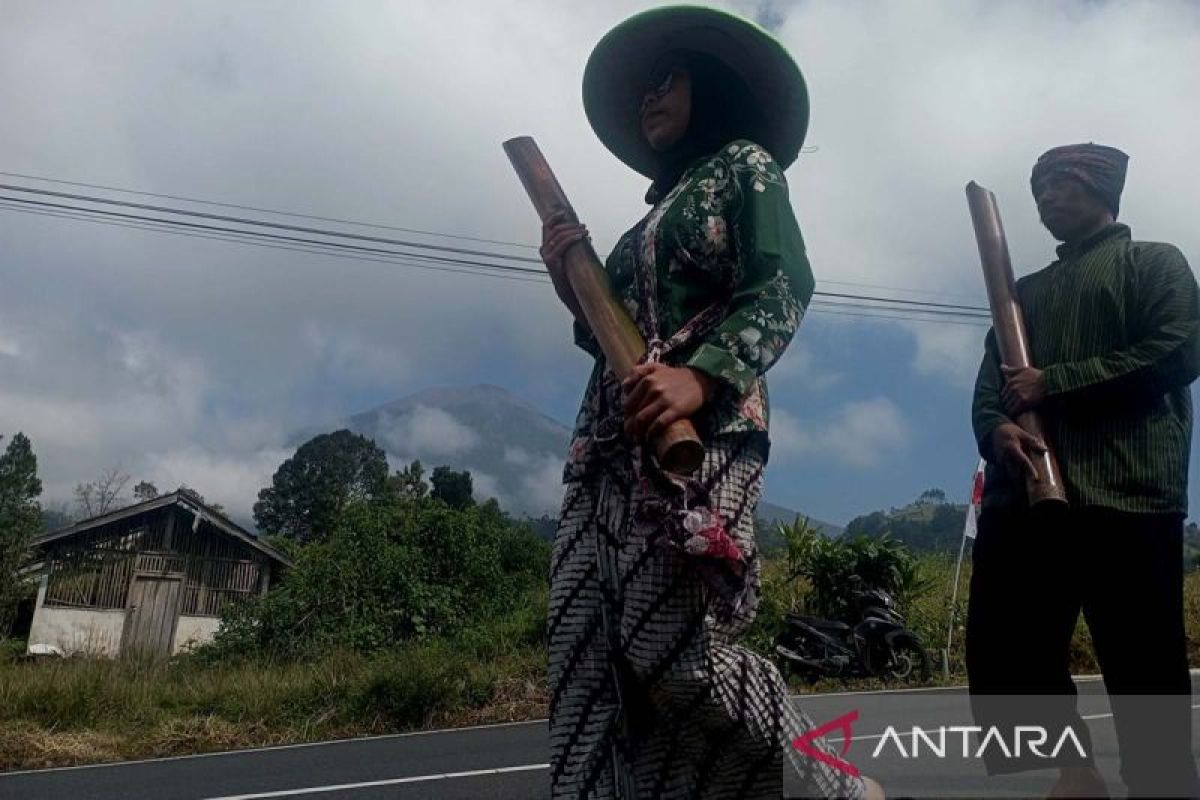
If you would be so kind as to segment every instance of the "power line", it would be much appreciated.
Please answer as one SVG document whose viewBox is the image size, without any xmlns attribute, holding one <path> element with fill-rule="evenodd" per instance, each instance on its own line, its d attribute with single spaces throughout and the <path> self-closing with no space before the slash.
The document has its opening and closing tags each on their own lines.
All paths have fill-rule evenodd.
<svg viewBox="0 0 1200 800">
<path fill-rule="evenodd" d="M 541 259 L 521 256 L 515 256 L 486 251 L 417 242 L 281 223 L 236 216 L 224 215 L 125 201 L 4 184 L 0 184 L 0 190 L 24 192 L 44 196 L 163 213 L 186 216 L 214 221 L 268 228 L 293 232 L 335 237 L 367 242 L 502 259 L 542 265 Z M 96 213 L 115 213 L 96 210 Z"/>
<path fill-rule="evenodd" d="M 521 273 L 542 276 L 544 271 L 504 264 L 496 264 L 425 254 L 420 254 L 335 242 L 257 231 L 242 230 L 198 223 L 105 210 L 0 195 L 0 200 L 52 210 L 69 211 L 123 220 L 153 223 L 163 226 L 177 227 L 192 231 L 225 233 L 264 239 L 269 241 L 337 249 L 373 255 L 416 257 L 454 264 L 463 264 L 495 270 Z"/>
<path fill-rule="evenodd" d="M 815 298 L 813 303 L 818 303 L 824 307 L 837 308 L 850 308 L 860 310 L 871 310 L 914 315 L 930 315 L 940 317 L 950 317 L 981 320 L 990 320 L 990 315 L 964 311 L 950 311 L 939 309 L 909 308 L 838 301 L 821 298 Z"/>
<path fill-rule="evenodd" d="M 76 220 L 96 222 L 137 229 L 155 231 L 279 249 L 386 263 L 393 263 L 440 271 L 513 278 L 532 282 L 549 283 L 544 270 L 458 258 L 428 253 L 415 253 L 286 235 L 256 230 L 245 230 L 193 222 L 0 195 L 3 208 Z M 817 292 L 820 299 L 813 309 L 825 313 L 840 313 L 825 307 L 857 309 L 853 316 L 910 321 L 942 321 L 928 318 L 949 317 L 986 320 L 986 314 L 964 313 L 987 311 L 979 307 L 926 302 L 857 294 Z M 823 300 L 828 297 L 888 304 L 870 305 Z M 500 276 L 494 272 L 520 273 Z"/>
<path fill-rule="evenodd" d="M 212 240 L 253 246 L 267 249 L 329 256 L 367 262 L 404 265 L 426 270 L 489 277 L 531 283 L 550 284 L 550 279 L 506 274 L 474 269 L 436 266 L 406 258 L 393 258 L 356 255 L 315 247 L 280 244 L 234 235 L 181 230 L 145 223 L 121 221 L 61 211 L 24 207 L 0 200 L 0 209 L 35 215 L 68 219 L 116 227 L 163 233 L 190 238 Z"/>
<path fill-rule="evenodd" d="M 840 293 L 822 292 L 821 296 L 839 298 L 867 299 L 895 303 L 902 303 L 908 305 L 944 309 L 968 310 L 974 312 L 990 312 L 986 307 L 918 301 L 884 298 L 872 298 L 859 295 Z"/>
<path fill-rule="evenodd" d="M 833 316 L 839 316 L 920 323 L 935 324 L 964 325 L 979 328 L 988 327 L 990 323 L 984 322 L 975 322 L 962 319 L 948 319 L 937 317 L 919 317 L 900 315 L 888 315 L 846 311 L 830 310 L 815 304 L 810 309 L 811 313 L 815 313 Z"/>
<path fill-rule="evenodd" d="M 61 185 L 98 189 L 131 195 L 173 200 L 196 204 L 249 211 L 384 230 L 393 230 L 440 238 L 500 245 L 535 251 L 537 246 L 501 240 L 362 221 L 211 200 L 181 195 L 151 192 L 104 184 L 64 180 L 26 173 L 0 171 L 0 175 Z M 822 285 L 850 286 L 919 295 L 966 298 L 964 294 L 860 282 L 830 280 L 822 279 Z M 501 253 L 472 251 L 465 254 L 520 261 L 540 265 L 540 260 Z M 53 193 L 68 199 L 77 199 L 96 203 L 125 204 L 118 200 L 65 193 Z M 199 212 L 142 204 L 129 204 L 135 207 L 169 213 L 209 216 Z M 427 243 L 403 242 L 379 237 L 378 242 L 408 246 L 437 248 Z M 50 192 L 27 187 L 0 185 L 11 190 L 30 192 Z M 229 218 L 242 224 L 273 224 L 258 220 Z M 337 231 L 321 231 L 322 235 L 352 237 L 356 235 Z M 905 302 L 897 298 L 870 298 L 882 302 Z M 316 230 L 296 227 L 299 231 L 312 232 Z M 217 219 L 223 219 L 223 215 L 210 215 Z M 972 307 L 981 310 L 988 310 L 980 307 Z"/>
<path fill-rule="evenodd" d="M 384 224 L 358 221 L 343 218 L 323 216 L 275 209 L 195 198 L 184 196 L 142 191 L 108 185 L 64 180 L 22 173 L 0 171 L 0 176 L 14 177 L 63 185 L 105 190 L 138 196 L 153 197 L 218 207 L 229 208 L 320 221 L 417 234 L 536 250 L 537 246 L 486 238 L 451 234 Z"/>
<path fill-rule="evenodd" d="M 28 214 L 81 221 L 109 226 L 164 233 L 192 238 L 243 244 L 281 251 L 330 256 L 365 262 L 406 265 L 434 271 L 504 279 L 528 283 L 549 284 L 549 277 L 537 278 L 428 265 L 406 259 L 361 256 L 308 247 L 276 244 L 233 236 L 177 230 L 146 223 L 126 222 L 61 211 L 25 207 L 0 201 L 0 209 L 15 211 Z M 942 318 L 953 315 L 936 313 L 931 316 L 913 316 L 900 313 L 883 314 L 866 311 L 856 312 L 834 310 L 825 307 L 825 301 L 815 301 L 808 309 L 809 313 L 834 316 L 841 316 L 888 321 L 902 321 L 933 324 L 965 324 L 978 327 L 978 323 Z"/>
<path fill-rule="evenodd" d="M 303 226 L 297 226 L 236 216 L 213 214 L 150 204 L 139 203 L 4 184 L 0 184 L 0 189 L 97 204 L 113 205 L 118 207 L 193 217 L 213 221 L 244 225 L 389 245 L 535 264 L 539 267 L 520 270 L 512 266 L 508 269 L 542 275 L 544 270 L 540 259 L 509 255 L 495 252 L 452 247 Z M 916 307 L 920 306 L 988 312 L 987 307 L 940 303 L 848 293 L 816 291 L 815 296 L 843 298 Z M 60 207 L 83 212 L 120 216 L 115 212 L 46 203 L 50 207 Z M 289 237 L 278 237 L 282 240 L 296 241 L 311 244 L 312 240 Z M 153 218 L 157 223 L 187 225 L 177 221 Z M 391 252 L 368 248 L 360 248 L 367 252 Z M 25 202 L 20 198 L 7 198 L 15 202 Z M 206 226 L 188 225 L 201 230 Z M 500 265 L 493 265 L 498 269 L 506 268 Z M 456 259 L 446 259 L 450 264 Z"/>
<path fill-rule="evenodd" d="M 944 297 L 949 298 L 970 299 L 975 296 L 957 292 L 949 292 L 926 289 L 915 289 L 906 287 L 860 282 L 821 279 L 819 282 L 823 285 L 846 286 L 865 288 L 919 295 Z"/>
</svg>

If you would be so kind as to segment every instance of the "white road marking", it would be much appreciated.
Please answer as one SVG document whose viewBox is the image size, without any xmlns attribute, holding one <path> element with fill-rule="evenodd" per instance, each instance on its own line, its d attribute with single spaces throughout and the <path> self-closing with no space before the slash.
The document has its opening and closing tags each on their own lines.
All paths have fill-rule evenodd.
<svg viewBox="0 0 1200 800">
<path fill-rule="evenodd" d="M 218 751 L 174 756 L 38 769 L 4 772 L 0 772 L 0 780 L 13 775 L 131 766 L 144 764 L 227 756 L 246 755 L 254 753 L 335 745 L 345 745 L 376 740 L 405 738 L 448 733 L 458 733 L 548 723 L 546 718 L 532 720 L 489 724 L 456 728 L 422 730 L 399 733 L 373 735 L 350 738 Z"/>
<path fill-rule="evenodd" d="M 547 763 L 438 774 L 362 782 L 301 788 L 295 789 L 209 798 L 206 800 L 261 800 L 265 798 L 287 797 L 375 787 L 428 782 L 464 778 L 546 770 L 551 766 Z"/>
</svg>

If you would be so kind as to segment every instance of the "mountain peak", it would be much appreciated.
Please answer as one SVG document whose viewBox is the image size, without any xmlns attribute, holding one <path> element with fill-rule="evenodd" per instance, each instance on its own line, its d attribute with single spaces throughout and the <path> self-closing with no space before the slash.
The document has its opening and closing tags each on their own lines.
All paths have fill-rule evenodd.
<svg viewBox="0 0 1200 800">
<path fill-rule="evenodd" d="M 488 384 L 465 386 L 441 386 L 427 388 L 345 419 L 339 424 L 376 441 L 388 454 L 394 468 L 415 459 L 430 467 L 443 466 L 472 472 L 477 499 L 496 497 L 507 511 L 535 516 L 557 513 L 562 491 L 561 482 L 562 461 L 569 443 L 570 429 L 503 387 Z"/>
<path fill-rule="evenodd" d="M 374 440 L 387 454 L 393 470 L 418 459 L 429 469 L 441 466 L 471 471 L 477 500 L 495 497 L 508 512 L 536 517 L 557 515 L 562 498 L 562 469 L 572 430 L 503 387 L 491 383 L 462 386 L 431 386 L 339 421 L 332 427 L 306 430 L 297 443 L 324 431 L 345 428 Z M 763 501 L 758 515 L 769 522 L 792 521 L 798 513 Z M 839 527 L 816 520 L 812 522 L 830 537 L 841 532 Z"/>
</svg>

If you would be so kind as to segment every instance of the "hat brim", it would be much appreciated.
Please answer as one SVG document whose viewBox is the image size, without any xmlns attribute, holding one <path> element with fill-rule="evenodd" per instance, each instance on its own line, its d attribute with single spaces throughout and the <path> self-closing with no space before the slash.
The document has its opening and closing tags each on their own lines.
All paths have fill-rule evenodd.
<svg viewBox="0 0 1200 800">
<path fill-rule="evenodd" d="M 768 150 L 784 169 L 795 161 L 803 144 L 809 119 L 809 98 L 803 75 L 782 44 L 758 25 L 728 13 L 705 7 L 675 6 L 650 10 L 633 16 L 607 33 L 594 49 L 584 70 L 583 99 L 586 116 L 599 139 L 616 157 L 641 174 L 653 178 L 659 158 L 641 133 L 639 110 L 641 92 L 656 58 L 671 50 L 697 51 L 720 60 L 746 83 L 765 123 L 749 137 Z"/>
</svg>

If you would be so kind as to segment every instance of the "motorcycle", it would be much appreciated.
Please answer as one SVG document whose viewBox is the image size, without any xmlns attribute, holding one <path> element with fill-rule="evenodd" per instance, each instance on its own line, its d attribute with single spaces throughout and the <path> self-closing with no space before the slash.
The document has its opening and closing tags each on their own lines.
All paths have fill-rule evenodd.
<svg viewBox="0 0 1200 800">
<path fill-rule="evenodd" d="M 852 606 L 854 624 L 796 614 L 786 614 L 786 629 L 775 639 L 775 653 L 785 673 L 794 673 L 812 682 L 824 677 L 874 677 L 889 680 L 926 682 L 930 676 L 931 666 L 930 657 L 915 633 L 906 627 L 904 618 L 891 595 L 882 589 L 868 588 L 854 591 Z"/>
</svg>

